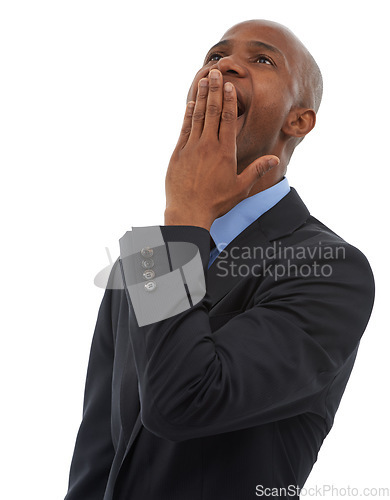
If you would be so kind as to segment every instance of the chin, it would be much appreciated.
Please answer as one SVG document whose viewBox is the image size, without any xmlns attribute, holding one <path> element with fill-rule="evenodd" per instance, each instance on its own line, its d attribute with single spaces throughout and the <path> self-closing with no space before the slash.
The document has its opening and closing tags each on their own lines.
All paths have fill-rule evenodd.
<svg viewBox="0 0 390 500">
<path fill-rule="evenodd" d="M 243 143 L 243 142 L 237 135 L 237 150 L 236 154 L 237 162 L 237 171 L 241 171 L 239 173 L 243 171 L 252 161 L 260 156 L 260 155 L 254 157 L 247 149 Z"/>
</svg>

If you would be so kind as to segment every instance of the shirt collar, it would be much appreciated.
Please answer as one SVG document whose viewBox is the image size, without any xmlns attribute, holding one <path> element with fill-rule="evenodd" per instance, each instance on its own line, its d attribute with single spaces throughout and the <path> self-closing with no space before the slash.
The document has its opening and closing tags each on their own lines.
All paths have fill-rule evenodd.
<svg viewBox="0 0 390 500">
<path fill-rule="evenodd" d="M 284 177 L 281 181 L 267 189 L 245 199 L 239 203 L 223 216 L 215 219 L 210 229 L 210 233 L 214 241 L 219 253 L 237 236 L 259 217 L 269 210 L 281 200 L 290 191 L 290 187 L 287 178 Z"/>
</svg>

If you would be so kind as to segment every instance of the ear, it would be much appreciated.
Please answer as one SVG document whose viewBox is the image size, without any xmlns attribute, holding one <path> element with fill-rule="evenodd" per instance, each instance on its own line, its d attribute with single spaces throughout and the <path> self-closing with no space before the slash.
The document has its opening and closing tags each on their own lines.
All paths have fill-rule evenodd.
<svg viewBox="0 0 390 500">
<path fill-rule="evenodd" d="M 314 127 L 316 122 L 316 114 L 313 109 L 301 108 L 293 108 L 289 113 L 282 128 L 282 132 L 291 137 L 303 137 L 309 133 Z"/>
</svg>

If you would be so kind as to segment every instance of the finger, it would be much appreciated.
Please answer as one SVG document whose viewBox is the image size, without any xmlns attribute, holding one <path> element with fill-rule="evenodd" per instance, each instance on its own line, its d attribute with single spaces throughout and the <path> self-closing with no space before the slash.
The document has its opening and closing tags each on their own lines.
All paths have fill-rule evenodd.
<svg viewBox="0 0 390 500">
<path fill-rule="evenodd" d="M 219 134 L 219 141 L 227 146 L 235 147 L 236 139 L 237 117 L 237 95 L 233 84 L 227 81 L 224 86 L 224 93 L 223 106 L 221 116 Z"/>
<path fill-rule="evenodd" d="M 188 140 L 190 141 L 195 139 L 196 141 L 201 135 L 203 130 L 208 90 L 208 78 L 202 78 L 198 84 L 198 89 L 195 106 L 192 117 L 192 126 L 190 135 Z"/>
<path fill-rule="evenodd" d="M 247 196 L 250 190 L 257 180 L 262 177 L 268 172 L 272 169 L 276 167 L 280 162 L 279 157 L 272 155 L 267 155 L 257 159 L 248 166 L 242 173 L 237 176 L 240 187 L 239 189 L 241 193 L 245 194 Z"/>
<path fill-rule="evenodd" d="M 195 101 L 189 101 L 186 107 L 184 119 L 179 137 L 178 141 L 176 145 L 176 149 L 182 149 L 187 142 L 191 131 L 192 123 L 192 118 L 195 105 Z"/>
<path fill-rule="evenodd" d="M 212 69 L 209 74 L 209 90 L 207 100 L 204 128 L 204 134 L 218 138 L 218 131 L 220 123 L 222 108 L 222 102 L 223 98 L 222 93 L 223 82 L 222 75 L 218 69 Z"/>
</svg>

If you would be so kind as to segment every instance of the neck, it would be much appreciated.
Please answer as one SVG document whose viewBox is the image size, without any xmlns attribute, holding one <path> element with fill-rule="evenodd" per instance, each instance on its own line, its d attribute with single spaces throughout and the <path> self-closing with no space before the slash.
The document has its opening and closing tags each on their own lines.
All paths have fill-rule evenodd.
<svg viewBox="0 0 390 500">
<path fill-rule="evenodd" d="M 287 170 L 287 166 L 289 162 L 289 155 L 287 158 L 284 151 L 280 152 L 271 153 L 279 157 L 280 161 L 279 165 L 275 167 L 258 179 L 249 192 L 248 197 L 254 195 L 271 187 L 281 181 L 285 175 Z M 238 162 L 237 174 L 239 174 L 245 169 L 242 166 L 242 162 Z M 250 163 L 245 162 L 248 166 Z"/>
<path fill-rule="evenodd" d="M 282 172 L 278 175 L 269 176 L 269 173 L 270 175 L 272 171 L 271 171 L 266 174 L 253 185 L 248 195 L 248 197 L 252 196 L 273 186 L 282 180 L 284 176 Z"/>
</svg>

